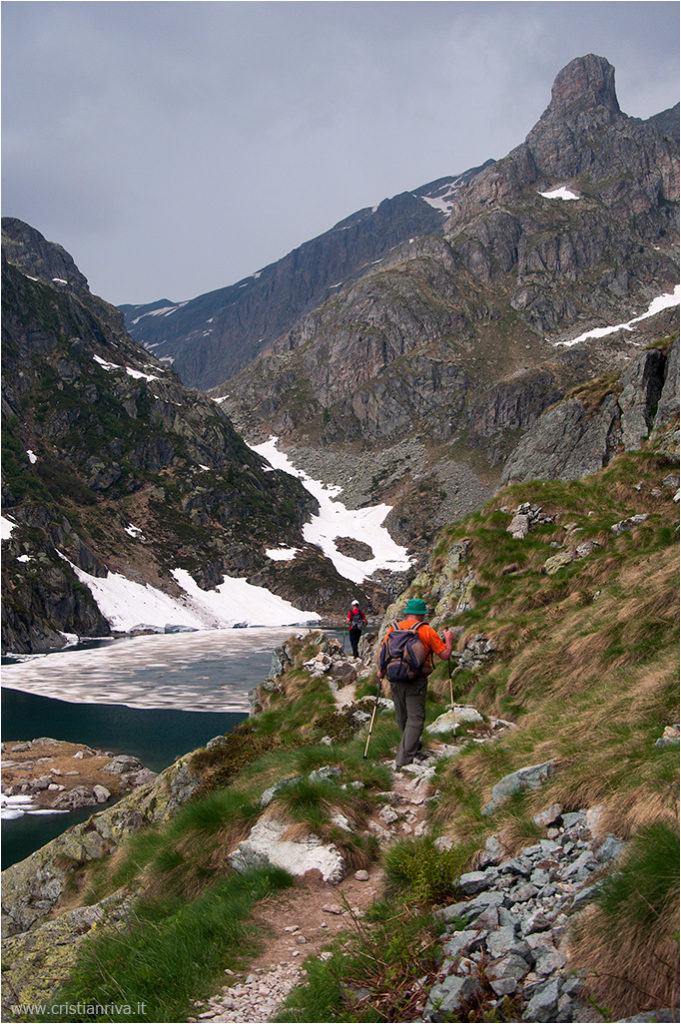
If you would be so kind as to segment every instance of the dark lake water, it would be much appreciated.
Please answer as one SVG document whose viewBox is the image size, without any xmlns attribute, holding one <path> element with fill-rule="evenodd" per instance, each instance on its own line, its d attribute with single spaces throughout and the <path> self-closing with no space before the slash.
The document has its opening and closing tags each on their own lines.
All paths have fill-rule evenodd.
<svg viewBox="0 0 681 1024">
<path fill-rule="evenodd" d="M 248 714 L 248 691 L 264 680 L 270 669 L 273 650 L 296 631 L 289 629 L 244 629 L 192 634 L 157 635 L 99 643 L 22 661 L 6 660 L 2 668 L 2 741 L 28 740 L 43 736 L 84 744 L 107 751 L 136 755 L 147 767 L 159 772 L 180 755 L 203 745 L 212 737 L 229 731 Z M 86 819 L 94 810 L 90 808 L 65 815 L 25 815 L 2 822 L 2 868 L 20 860 L 71 825 Z"/>
</svg>

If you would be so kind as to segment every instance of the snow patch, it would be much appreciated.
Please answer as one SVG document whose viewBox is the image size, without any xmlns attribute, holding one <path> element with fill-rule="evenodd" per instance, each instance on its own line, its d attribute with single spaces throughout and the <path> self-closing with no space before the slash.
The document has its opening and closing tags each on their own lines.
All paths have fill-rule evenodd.
<svg viewBox="0 0 681 1024">
<path fill-rule="evenodd" d="M 265 553 L 267 557 L 274 561 L 290 561 L 295 558 L 300 549 L 296 548 L 282 548 L 280 549 L 267 549 Z"/>
<path fill-rule="evenodd" d="M 160 378 L 155 375 L 146 374 L 128 367 L 125 367 L 126 373 L 135 379 L 143 379 L 148 381 L 159 380 Z"/>
<path fill-rule="evenodd" d="M 581 197 L 565 186 L 561 186 L 546 192 L 538 192 L 541 196 L 548 199 L 569 201 L 570 200 L 579 200 Z"/>
<path fill-rule="evenodd" d="M 0 519 L 0 539 L 4 541 L 9 539 L 13 530 L 16 528 L 17 524 L 3 516 Z"/>
<path fill-rule="evenodd" d="M 296 625 L 319 619 L 319 614 L 299 609 L 264 588 L 251 585 L 244 579 L 225 576 L 222 584 L 214 590 L 203 591 L 185 570 L 177 569 L 172 571 L 171 575 L 184 593 L 179 597 L 173 597 L 148 584 L 139 584 L 117 573 L 108 572 L 105 578 L 92 576 L 76 566 L 59 551 L 60 558 L 68 562 L 79 581 L 88 587 L 102 614 L 114 631 L 124 633 L 142 629 L 162 631 L 169 627 L 192 630 L 202 630 L 233 627 L 238 624 L 252 626 L 281 626 Z"/>
<path fill-rule="evenodd" d="M 184 569 L 171 572 L 176 581 L 189 596 L 193 604 L 206 618 L 215 618 L 215 627 L 232 626 L 245 623 L 250 626 L 277 626 L 294 625 L 313 620 L 320 620 L 318 613 L 301 610 L 264 588 L 250 584 L 245 579 L 225 576 L 222 584 L 210 592 L 202 590 Z"/>
<path fill-rule="evenodd" d="M 146 374 L 140 371 L 127 367 L 123 367 L 119 365 L 108 362 L 100 357 L 95 353 L 92 358 L 104 369 L 108 371 L 121 370 L 125 370 L 126 373 L 135 379 L 143 379 L 149 381 L 158 380 L 161 379 L 157 376 Z"/>
<path fill-rule="evenodd" d="M 31 464 L 35 464 L 37 461 L 37 457 L 33 451 L 27 449 L 26 453 L 28 457 Z"/>
<path fill-rule="evenodd" d="M 303 485 L 318 501 L 320 509 L 303 528 L 304 539 L 320 548 L 333 564 L 341 576 L 356 583 L 361 583 L 378 570 L 407 571 L 413 562 L 405 548 L 396 543 L 382 524 L 392 508 L 384 504 L 352 510 L 347 508 L 341 502 L 333 500 L 341 493 L 342 488 L 316 481 L 295 467 L 288 457 L 277 449 L 277 437 L 271 437 L 268 441 L 252 447 L 255 452 L 266 458 L 273 468 L 282 470 L 299 479 Z M 335 539 L 344 537 L 357 538 L 372 549 L 373 559 L 362 561 L 342 554 L 337 547 Z"/>
<path fill-rule="evenodd" d="M 459 188 L 458 184 L 452 184 L 444 191 L 442 191 L 440 195 L 420 196 L 426 203 L 446 216 L 450 214 L 454 204 L 454 198 Z"/>
<path fill-rule="evenodd" d="M 4 820 L 10 820 L 19 818 L 26 814 L 40 815 L 51 814 L 67 814 L 69 810 L 64 810 L 48 808 L 44 809 L 37 808 L 30 796 L 24 795 L 8 796 L 2 793 L 0 796 L 0 817 Z"/>
<path fill-rule="evenodd" d="M 132 321 L 132 324 L 135 325 L 143 319 L 147 317 L 167 316 L 171 315 L 186 305 L 189 300 L 175 305 L 165 306 L 143 313 Z"/>
<path fill-rule="evenodd" d="M 555 347 L 570 347 L 590 338 L 599 338 L 623 330 L 632 331 L 636 324 L 668 308 L 679 305 L 681 301 L 681 285 L 677 285 L 672 293 L 668 293 L 658 297 L 651 302 L 646 312 L 625 323 L 614 326 L 597 328 L 592 329 L 572 340 L 554 343 Z"/>
</svg>

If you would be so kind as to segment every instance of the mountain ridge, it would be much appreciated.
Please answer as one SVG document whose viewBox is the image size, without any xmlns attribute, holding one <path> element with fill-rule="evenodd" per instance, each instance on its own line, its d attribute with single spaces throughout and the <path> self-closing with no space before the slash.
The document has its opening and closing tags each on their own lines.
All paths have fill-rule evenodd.
<svg viewBox="0 0 681 1024">
<path fill-rule="evenodd" d="M 302 528 L 319 504 L 296 478 L 272 468 L 242 440 L 216 402 L 181 384 L 173 372 L 128 337 L 120 311 L 90 293 L 85 278 L 59 246 L 51 246 L 38 231 L 12 218 L 3 221 L 3 247 L 15 262 L 2 258 L 3 301 L 2 486 L 3 510 L 2 609 L 3 651 L 34 652 L 62 647 L 70 637 L 109 636 L 113 629 L 90 591 L 100 582 L 126 581 L 142 595 L 172 598 L 177 604 L 161 622 L 192 627 L 220 624 L 220 614 L 197 607 L 210 605 L 227 578 L 239 578 L 294 603 L 289 621 L 304 621 L 311 613 L 337 614 L 358 591 L 369 608 L 386 600 L 381 586 L 358 586 L 341 577 L 319 548 L 305 541 Z M 295 562 L 277 562 L 266 552 L 277 547 L 296 551 Z M 140 618 L 137 629 L 150 629 L 150 620 Z M 237 601 L 230 621 L 239 621 Z"/>
<path fill-rule="evenodd" d="M 455 190 L 481 168 L 474 168 L 461 174 L 442 178 L 353 213 L 317 237 L 301 244 L 281 259 L 230 285 L 179 303 L 161 300 L 141 305 L 121 304 L 130 335 L 162 357 L 170 359 L 186 383 L 206 389 L 216 387 L 246 365 L 270 342 L 292 326 L 294 321 L 328 298 L 341 283 L 360 275 L 368 264 L 380 259 L 411 236 L 441 230 Z"/>
<path fill-rule="evenodd" d="M 431 475 L 435 494 L 453 489 L 445 484 L 445 466 L 455 459 L 475 474 L 479 486 L 493 488 L 499 480 L 500 468 L 519 438 L 547 408 L 574 387 L 616 365 L 622 368 L 647 341 L 674 331 L 672 312 L 628 331 L 576 345 L 570 342 L 586 328 L 626 322 L 678 283 L 678 146 L 652 124 L 635 122 L 619 111 L 614 88 L 614 71 L 605 59 L 591 56 L 573 61 L 559 74 L 553 100 L 527 138 L 507 156 L 483 168 L 457 189 L 443 234 L 413 238 L 303 318 L 241 372 L 211 393 L 222 401 L 245 437 L 280 436 L 282 445 L 325 450 L 329 470 L 350 453 L 369 462 L 372 453 L 408 440 L 427 439 L 426 475 Z M 471 512 L 462 475 L 457 505 L 445 494 L 449 514 Z M 393 521 L 418 498 L 406 476 Z M 365 500 L 381 499 L 379 487 L 365 495 Z"/>
</svg>

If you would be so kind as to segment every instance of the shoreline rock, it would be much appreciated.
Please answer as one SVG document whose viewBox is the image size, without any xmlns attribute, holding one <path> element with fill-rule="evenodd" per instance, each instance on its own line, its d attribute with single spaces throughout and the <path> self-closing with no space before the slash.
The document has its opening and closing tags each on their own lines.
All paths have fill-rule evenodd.
<svg viewBox="0 0 681 1024">
<path fill-rule="evenodd" d="M 157 774 L 144 766 L 138 758 L 127 755 L 117 755 L 81 744 L 41 737 L 32 740 L 4 742 L 2 746 L 2 819 L 12 819 L 28 814 L 60 812 L 104 804 L 153 781 Z"/>
</svg>

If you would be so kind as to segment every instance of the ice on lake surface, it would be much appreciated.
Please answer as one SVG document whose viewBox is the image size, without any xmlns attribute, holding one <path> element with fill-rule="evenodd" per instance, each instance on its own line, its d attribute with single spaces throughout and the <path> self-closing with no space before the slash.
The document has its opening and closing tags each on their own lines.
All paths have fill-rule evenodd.
<svg viewBox="0 0 681 1024">
<path fill-rule="evenodd" d="M 3 665 L 2 686 L 77 703 L 123 704 L 136 708 L 169 708 L 192 711 L 248 711 L 248 690 L 264 680 L 269 671 L 273 649 L 301 630 L 289 627 L 229 629 L 190 633 L 154 634 L 111 641 L 93 648 L 72 648 Z"/>
</svg>

